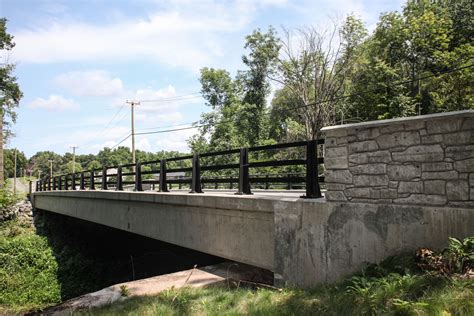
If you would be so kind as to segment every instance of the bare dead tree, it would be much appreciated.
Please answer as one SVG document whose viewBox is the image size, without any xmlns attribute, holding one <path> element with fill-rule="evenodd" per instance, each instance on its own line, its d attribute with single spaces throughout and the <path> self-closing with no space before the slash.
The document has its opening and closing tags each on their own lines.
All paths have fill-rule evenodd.
<svg viewBox="0 0 474 316">
<path fill-rule="evenodd" d="M 359 45 L 366 32 L 360 21 L 352 17 L 348 18 L 342 27 L 335 21 L 328 30 L 321 31 L 313 27 L 300 28 L 292 31 L 284 29 L 284 38 L 280 39 L 281 45 L 280 56 L 277 62 L 276 70 L 271 75 L 270 79 L 281 84 L 290 89 L 301 102 L 302 106 L 297 109 L 298 115 L 304 123 L 308 139 L 316 139 L 319 130 L 326 125 L 335 124 L 340 110 L 343 110 L 343 105 L 339 98 L 344 92 L 347 79 L 353 68 L 354 61 L 355 47 Z"/>
</svg>

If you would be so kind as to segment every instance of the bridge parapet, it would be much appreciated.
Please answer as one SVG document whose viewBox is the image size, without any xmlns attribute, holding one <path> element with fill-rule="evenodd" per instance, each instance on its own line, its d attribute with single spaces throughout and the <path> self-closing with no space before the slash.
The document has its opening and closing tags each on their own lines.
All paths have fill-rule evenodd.
<svg viewBox="0 0 474 316">
<path fill-rule="evenodd" d="M 474 110 L 468 110 L 430 115 L 329 127 L 322 129 L 326 136 L 325 151 L 325 164 L 326 200 L 331 201 L 341 201 L 414 205 L 428 205 L 474 207 Z"/>
</svg>

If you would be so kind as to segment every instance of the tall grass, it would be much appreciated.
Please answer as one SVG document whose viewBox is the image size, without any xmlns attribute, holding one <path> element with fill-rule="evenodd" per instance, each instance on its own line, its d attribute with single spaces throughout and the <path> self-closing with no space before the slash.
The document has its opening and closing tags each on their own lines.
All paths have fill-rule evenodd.
<svg viewBox="0 0 474 316">
<path fill-rule="evenodd" d="M 359 273 L 336 285 L 322 285 L 308 291 L 289 288 L 277 291 L 264 288 L 256 290 L 245 288 L 221 288 L 168 290 L 155 297 L 135 297 L 123 302 L 82 313 L 90 315 L 115 315 L 119 314 L 130 315 L 474 315 L 474 280 L 460 275 L 447 276 L 439 273 L 421 270 L 415 260 L 415 255 L 409 254 L 389 258 L 378 265 L 370 265 Z"/>
</svg>

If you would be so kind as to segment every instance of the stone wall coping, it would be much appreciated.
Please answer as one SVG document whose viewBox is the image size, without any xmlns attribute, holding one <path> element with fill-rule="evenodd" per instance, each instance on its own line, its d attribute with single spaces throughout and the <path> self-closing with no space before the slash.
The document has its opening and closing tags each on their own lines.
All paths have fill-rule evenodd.
<svg viewBox="0 0 474 316">
<path fill-rule="evenodd" d="M 424 115 L 409 117 L 381 120 L 357 123 L 346 124 L 342 125 L 328 126 L 321 129 L 322 132 L 345 129 L 352 129 L 383 126 L 394 124 L 402 124 L 411 122 L 422 121 L 426 121 L 436 119 L 446 119 L 462 117 L 469 117 L 474 116 L 474 110 L 463 110 L 461 111 L 456 111 Z"/>
</svg>

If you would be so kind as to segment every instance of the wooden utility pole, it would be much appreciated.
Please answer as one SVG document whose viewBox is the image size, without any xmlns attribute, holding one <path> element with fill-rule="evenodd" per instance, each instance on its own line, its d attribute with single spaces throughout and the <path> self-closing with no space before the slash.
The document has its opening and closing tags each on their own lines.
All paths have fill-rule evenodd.
<svg viewBox="0 0 474 316">
<path fill-rule="evenodd" d="M 16 187 L 17 171 L 17 150 L 15 147 L 14 152 L 14 176 L 13 187 L 13 191 L 14 197 L 16 194 Z"/>
<path fill-rule="evenodd" d="M 135 138 L 134 119 L 134 107 L 135 105 L 139 105 L 141 103 L 138 101 L 126 101 L 127 104 L 130 104 L 131 108 L 131 128 L 132 146 L 131 150 L 132 152 L 132 163 L 136 163 L 135 146 Z"/>
<path fill-rule="evenodd" d="M 71 146 L 71 147 L 73 151 L 73 158 L 72 160 L 73 164 L 72 169 L 72 173 L 75 173 L 75 151 L 77 147 L 78 149 L 78 146 Z"/>
<path fill-rule="evenodd" d="M 53 164 L 53 160 L 48 160 L 50 164 L 50 179 L 52 179 L 53 175 L 53 167 L 52 169 Z"/>
</svg>

